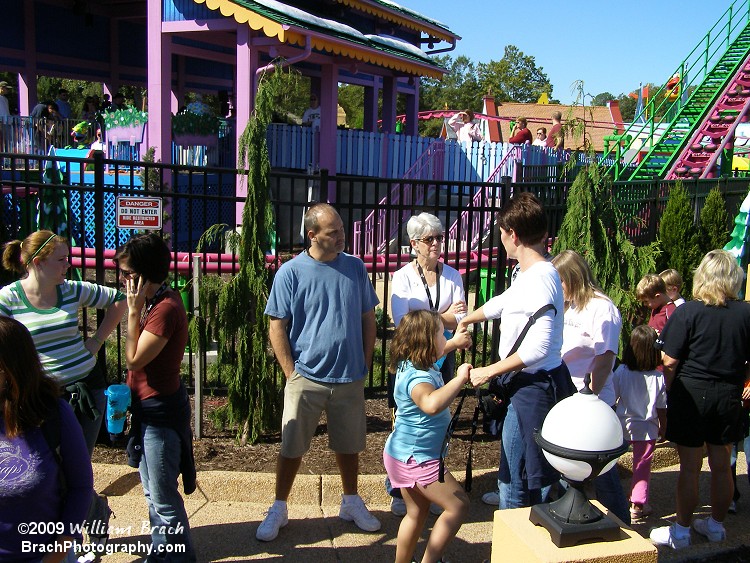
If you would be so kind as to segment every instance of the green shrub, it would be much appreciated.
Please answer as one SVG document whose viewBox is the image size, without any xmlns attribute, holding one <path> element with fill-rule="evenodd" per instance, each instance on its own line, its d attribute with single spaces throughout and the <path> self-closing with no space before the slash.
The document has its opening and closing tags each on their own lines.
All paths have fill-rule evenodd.
<svg viewBox="0 0 750 563">
<path fill-rule="evenodd" d="M 686 297 L 691 294 L 692 284 L 692 272 L 699 262 L 702 255 L 699 245 L 699 237 L 695 222 L 695 213 L 687 192 L 681 182 L 677 182 L 670 192 L 665 210 L 661 218 L 659 230 L 659 241 L 662 252 L 659 262 L 659 271 L 669 268 L 675 269 L 682 275 L 684 282 L 683 293 Z"/>
<path fill-rule="evenodd" d="M 711 250 L 723 248 L 730 239 L 729 218 L 726 208 L 726 204 L 721 192 L 717 186 L 712 189 L 707 196 L 700 215 L 699 234 L 699 246 L 702 256 Z"/>
</svg>

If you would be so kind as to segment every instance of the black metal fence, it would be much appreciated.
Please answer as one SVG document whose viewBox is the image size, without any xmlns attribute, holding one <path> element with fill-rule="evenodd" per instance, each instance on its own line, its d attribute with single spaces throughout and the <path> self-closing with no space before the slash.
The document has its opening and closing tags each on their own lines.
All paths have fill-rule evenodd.
<svg viewBox="0 0 750 563">
<path fill-rule="evenodd" d="M 237 257 L 228 244 L 244 199 L 234 196 L 244 178 L 236 170 L 107 160 L 99 152 L 90 159 L 62 158 L 0 153 L 0 181 L 4 195 L 0 209 L 0 239 L 19 239 L 39 228 L 49 228 L 70 238 L 73 275 L 112 286 L 118 282 L 111 257 L 115 248 L 139 230 L 118 228 L 116 214 L 118 196 L 155 196 L 161 198 L 164 212 L 161 232 L 174 249 L 174 285 L 180 290 L 200 281 L 192 279 L 191 266 L 194 256 L 200 256 L 201 276 L 221 276 L 226 282 L 238 269 Z M 332 199 L 342 215 L 349 242 L 348 251 L 362 258 L 380 297 L 382 311 L 389 313 L 390 274 L 410 261 L 405 225 L 410 215 L 426 210 L 440 217 L 445 227 L 463 233 L 464 240 L 446 249 L 444 261 L 462 273 L 469 308 L 475 308 L 507 287 L 511 268 L 493 224 L 488 221 L 514 192 L 531 191 L 541 198 L 547 210 L 550 240 L 555 238 L 565 212 L 569 182 L 511 183 L 509 179 L 493 184 L 383 179 L 328 175 L 325 171 L 312 175 L 275 171 L 270 175 L 270 189 L 275 217 L 275 231 L 267 261 L 271 275 L 279 265 L 305 248 L 300 229 L 302 215 L 310 202 Z M 672 182 L 655 181 L 615 185 L 614 196 L 630 219 L 622 226 L 637 245 L 654 240 Z M 747 178 L 729 178 L 709 181 L 683 181 L 692 196 L 697 217 L 709 190 L 718 184 L 725 197 L 729 214 L 733 219 L 748 190 Z M 386 248 L 351 247 L 352 234 L 373 211 L 384 229 L 394 222 L 399 228 L 388 232 Z M 388 316 L 380 318 L 375 358 L 369 376 L 369 386 L 376 389 L 385 387 L 389 331 Z M 467 360 L 480 366 L 491 357 L 491 326 L 487 323 L 475 336 L 475 346 L 466 353 Z M 110 378 L 121 372 L 124 362 L 120 344 L 109 353 Z M 203 232 L 215 225 L 226 235 L 201 245 Z M 220 388 L 226 384 L 209 370 L 203 374 L 205 386 Z M 193 361 L 185 365 L 185 377 L 190 385 L 194 381 Z M 400 193 L 399 203 L 382 203 L 393 192 Z M 476 192 L 484 187 L 490 195 L 477 203 Z M 190 351 L 203 354 L 202 366 L 210 351 Z M 192 311 L 188 294 L 185 305 Z M 463 244 L 476 239 L 476 245 Z"/>
</svg>

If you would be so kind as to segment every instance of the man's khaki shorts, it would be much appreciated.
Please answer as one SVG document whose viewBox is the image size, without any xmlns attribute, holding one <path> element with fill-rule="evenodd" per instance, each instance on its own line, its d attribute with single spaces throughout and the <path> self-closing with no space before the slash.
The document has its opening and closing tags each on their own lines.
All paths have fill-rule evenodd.
<svg viewBox="0 0 750 563">
<path fill-rule="evenodd" d="M 349 383 L 329 383 L 312 381 L 295 372 L 286 382 L 284 396 L 281 455 L 288 458 L 302 457 L 308 450 L 323 411 L 327 412 L 327 429 L 329 446 L 334 452 L 342 454 L 354 454 L 365 450 L 366 434 L 366 422 L 364 392 L 364 378 L 358 381 Z"/>
</svg>

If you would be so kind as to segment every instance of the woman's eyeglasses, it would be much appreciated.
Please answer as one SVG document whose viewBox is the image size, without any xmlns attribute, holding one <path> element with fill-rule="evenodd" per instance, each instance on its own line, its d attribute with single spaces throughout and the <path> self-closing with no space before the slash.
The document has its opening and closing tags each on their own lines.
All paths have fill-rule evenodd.
<svg viewBox="0 0 750 563">
<path fill-rule="evenodd" d="M 441 235 L 427 236 L 419 240 L 424 243 L 428 245 L 432 245 L 436 240 L 438 243 L 442 243 L 444 240 L 444 235 L 440 234 Z"/>
<path fill-rule="evenodd" d="M 131 270 L 121 269 L 119 270 L 120 274 L 124 277 L 129 279 L 138 274 L 137 273 L 137 272 Z"/>
</svg>

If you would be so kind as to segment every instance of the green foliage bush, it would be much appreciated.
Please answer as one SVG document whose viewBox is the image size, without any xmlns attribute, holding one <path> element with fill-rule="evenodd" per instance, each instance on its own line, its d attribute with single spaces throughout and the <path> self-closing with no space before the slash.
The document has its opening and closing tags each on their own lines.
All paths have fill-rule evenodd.
<svg viewBox="0 0 750 563">
<path fill-rule="evenodd" d="M 702 256 L 711 250 L 723 248 L 730 239 L 730 234 L 729 223 L 730 219 L 726 209 L 726 204 L 721 192 L 717 186 L 712 189 L 707 196 L 700 215 L 699 234 L 699 246 Z"/>
<path fill-rule="evenodd" d="M 683 295 L 690 296 L 692 286 L 692 272 L 699 262 L 702 255 L 700 248 L 698 231 L 695 225 L 695 212 L 687 192 L 681 182 L 677 182 L 674 187 L 670 190 L 665 210 L 661 218 L 659 230 L 659 242 L 662 253 L 659 262 L 659 271 L 672 267 L 680 273 L 684 280 Z"/>
<path fill-rule="evenodd" d="M 655 243 L 640 247 L 634 246 L 627 238 L 621 226 L 624 218 L 614 202 L 611 178 L 597 164 L 590 164 L 579 171 L 568 193 L 566 213 L 561 224 L 553 250 L 555 254 L 567 249 L 574 250 L 585 258 L 598 282 L 620 311 L 623 323 L 620 341 L 621 345 L 628 340 L 634 322 L 639 318 L 640 306 L 635 298 L 634 290 L 641 277 L 647 273 L 655 271 L 655 264 L 658 248 Z"/>
</svg>

